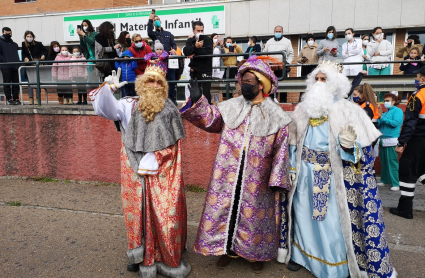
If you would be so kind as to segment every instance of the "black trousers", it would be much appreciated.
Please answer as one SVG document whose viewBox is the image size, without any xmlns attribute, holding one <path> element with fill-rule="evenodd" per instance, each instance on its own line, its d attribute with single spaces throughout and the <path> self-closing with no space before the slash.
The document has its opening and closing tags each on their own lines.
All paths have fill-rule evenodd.
<svg viewBox="0 0 425 278">
<path fill-rule="evenodd" d="M 207 99 L 209 104 L 211 104 L 211 92 L 210 94 L 211 86 L 211 82 L 205 82 L 201 83 L 197 83 L 199 84 L 199 87 L 202 93 Z M 191 70 L 190 77 L 191 75 L 191 79 L 197 78 L 195 79 L 200 80 L 210 80 L 212 79 L 211 75 L 213 74 L 211 73 L 206 73 L 200 74 L 202 73 L 195 72 Z"/>
<path fill-rule="evenodd" d="M 170 83 L 168 84 L 169 88 L 168 93 L 168 98 L 173 101 L 173 103 L 177 105 L 176 98 L 176 83 Z M 175 73 L 176 75 L 176 70 L 174 69 L 168 69 L 167 75 L 166 76 L 166 80 L 168 81 L 172 81 L 176 80 L 176 78 Z"/>
<path fill-rule="evenodd" d="M 10 69 L 5 68 L 7 69 L 1 69 L 2 74 L 3 78 L 3 83 L 19 83 L 19 74 L 18 69 Z M 4 85 L 4 92 L 7 100 L 13 99 L 14 100 L 19 100 L 19 85 Z"/>
<path fill-rule="evenodd" d="M 415 185 L 421 175 L 423 175 L 425 171 L 425 138 L 416 138 L 412 137 L 409 141 L 400 159 L 399 164 L 399 178 L 400 184 L 401 196 L 399 200 L 398 209 L 403 212 L 411 214 L 413 210 L 413 202 L 415 187 Z"/>
<path fill-rule="evenodd" d="M 235 79 L 236 75 L 238 71 L 238 69 L 236 68 L 226 68 L 223 76 L 223 79 L 225 79 L 227 75 L 227 71 L 229 71 L 229 79 Z"/>
<path fill-rule="evenodd" d="M 240 196 L 242 184 L 243 172 L 245 163 L 245 151 L 243 151 L 241 164 L 240 169 L 238 176 L 238 180 L 236 186 L 234 202 L 233 204 L 231 218 L 229 224 L 229 230 L 227 244 L 226 249 L 226 254 L 234 256 L 237 254 L 231 249 L 233 242 L 233 236 L 235 231 L 236 225 L 237 214 L 240 200 Z"/>
<path fill-rule="evenodd" d="M 280 69 L 275 71 L 274 72 L 274 73 L 278 79 L 285 75 L 286 78 L 287 74 L 286 71 L 284 69 Z M 285 93 L 280 93 L 280 103 L 286 103 L 287 101 L 287 94 Z M 269 97 L 274 100 L 276 97 L 276 95 L 277 93 L 273 94 L 270 94 Z"/>
</svg>

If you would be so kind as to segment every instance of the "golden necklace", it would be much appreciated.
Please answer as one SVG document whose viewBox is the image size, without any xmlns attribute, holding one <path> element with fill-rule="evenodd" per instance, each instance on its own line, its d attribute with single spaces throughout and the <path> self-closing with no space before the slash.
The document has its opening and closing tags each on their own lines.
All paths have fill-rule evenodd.
<svg viewBox="0 0 425 278">
<path fill-rule="evenodd" d="M 329 120 L 328 119 L 328 118 L 323 116 L 319 118 L 312 118 L 309 120 L 309 124 L 313 127 L 315 127 L 319 126 Z"/>
</svg>

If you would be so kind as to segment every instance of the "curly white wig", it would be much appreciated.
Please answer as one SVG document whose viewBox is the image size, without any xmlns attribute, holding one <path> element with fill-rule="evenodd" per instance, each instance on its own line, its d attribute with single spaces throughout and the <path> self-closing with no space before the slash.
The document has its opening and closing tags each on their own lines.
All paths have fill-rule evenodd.
<svg viewBox="0 0 425 278">
<path fill-rule="evenodd" d="M 315 77 L 319 71 L 325 74 L 327 78 L 326 82 L 328 86 L 327 86 L 331 93 L 339 99 L 346 98 L 351 88 L 351 85 L 347 77 L 340 73 L 330 69 L 316 67 L 307 77 L 306 83 L 307 85 L 306 95 L 308 93 L 316 82 Z"/>
</svg>

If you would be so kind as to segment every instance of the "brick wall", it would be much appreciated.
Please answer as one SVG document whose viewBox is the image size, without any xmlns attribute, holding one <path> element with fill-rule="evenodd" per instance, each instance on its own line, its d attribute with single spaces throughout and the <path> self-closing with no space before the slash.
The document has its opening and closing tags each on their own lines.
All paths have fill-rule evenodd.
<svg viewBox="0 0 425 278">
<path fill-rule="evenodd" d="M 2 4 L 2 8 L 0 10 L 0 16 L 5 16 L 29 14 L 38 14 L 58 12 L 71 11 L 75 11 L 93 9 L 113 8 L 118 7 L 136 6 L 140 6 L 147 5 L 148 0 L 76 0 L 72 1 L 64 0 L 36 0 L 36 2 L 23 3 L 19 3 L 15 4 L 13 0 L 3 0 L 1 4 Z"/>
</svg>

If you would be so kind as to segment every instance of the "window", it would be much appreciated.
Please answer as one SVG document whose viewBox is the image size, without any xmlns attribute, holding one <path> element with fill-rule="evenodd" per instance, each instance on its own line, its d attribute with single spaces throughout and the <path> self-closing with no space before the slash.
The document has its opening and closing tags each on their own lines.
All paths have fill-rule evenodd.
<svg viewBox="0 0 425 278">
<path fill-rule="evenodd" d="M 36 2 L 36 0 L 14 0 L 14 3 L 25 3 L 32 2 Z"/>
</svg>

